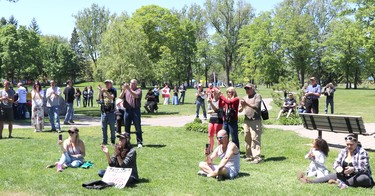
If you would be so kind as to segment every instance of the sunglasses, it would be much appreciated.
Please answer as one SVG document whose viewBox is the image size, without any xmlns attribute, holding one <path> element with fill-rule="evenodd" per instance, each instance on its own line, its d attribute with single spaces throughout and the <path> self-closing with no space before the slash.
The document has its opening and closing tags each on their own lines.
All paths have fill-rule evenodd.
<svg viewBox="0 0 375 196">
<path fill-rule="evenodd" d="M 251 90 L 253 88 L 245 87 L 245 90 Z"/>
<path fill-rule="evenodd" d="M 357 139 L 355 137 L 349 136 L 350 137 L 345 137 L 346 142 L 347 140 L 351 141 L 355 141 L 356 143 Z"/>
<path fill-rule="evenodd" d="M 219 140 L 221 140 L 227 136 L 220 136 L 216 138 Z"/>
<path fill-rule="evenodd" d="M 75 134 L 77 132 L 72 131 L 68 131 L 69 134 Z"/>
</svg>

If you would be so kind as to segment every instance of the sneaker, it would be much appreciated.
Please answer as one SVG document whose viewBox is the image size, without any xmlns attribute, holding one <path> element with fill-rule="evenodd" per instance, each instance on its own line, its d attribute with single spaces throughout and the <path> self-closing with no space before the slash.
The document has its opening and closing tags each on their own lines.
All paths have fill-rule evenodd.
<svg viewBox="0 0 375 196">
<path fill-rule="evenodd" d="M 62 164 L 58 163 L 56 165 L 57 168 L 57 172 L 62 172 L 63 171 Z"/>
<path fill-rule="evenodd" d="M 328 182 L 328 184 L 338 184 L 338 182 L 336 180 L 332 179 L 331 178 Z"/>
<path fill-rule="evenodd" d="M 249 163 L 255 164 L 259 164 L 262 160 L 263 159 L 255 159 Z"/>
<path fill-rule="evenodd" d="M 65 120 L 63 124 L 66 125 L 70 125 L 70 123 L 66 121 Z"/>
<path fill-rule="evenodd" d="M 207 177 L 207 173 L 203 172 L 205 171 L 199 170 L 197 174 L 201 176 Z"/>
<path fill-rule="evenodd" d="M 245 161 L 248 161 L 249 162 L 254 160 L 255 159 L 251 157 L 247 157 L 246 156 Z"/>
<path fill-rule="evenodd" d="M 138 145 L 138 148 L 142 148 L 143 146 L 140 142 Z"/>
<path fill-rule="evenodd" d="M 56 131 L 59 133 L 61 133 L 61 130 L 59 129 Z"/>
<path fill-rule="evenodd" d="M 71 124 L 73 124 L 76 123 L 72 120 L 68 122 Z"/>
<path fill-rule="evenodd" d="M 223 175 L 219 175 L 216 177 L 217 181 L 224 181 L 225 179 Z"/>
</svg>

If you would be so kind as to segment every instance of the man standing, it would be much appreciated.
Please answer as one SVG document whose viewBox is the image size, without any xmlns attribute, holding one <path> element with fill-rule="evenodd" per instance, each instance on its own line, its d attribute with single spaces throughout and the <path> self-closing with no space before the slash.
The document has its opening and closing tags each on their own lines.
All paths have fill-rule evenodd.
<svg viewBox="0 0 375 196">
<path fill-rule="evenodd" d="M 198 163 L 201 170 L 197 174 L 209 177 L 215 177 L 219 180 L 228 179 L 233 179 L 238 176 L 240 168 L 240 153 L 235 143 L 231 142 L 228 138 L 227 131 L 221 129 L 217 134 L 217 138 L 219 145 L 213 152 L 210 156 L 209 149 L 206 149 L 206 161 Z M 212 161 L 218 157 L 221 159 L 219 165 L 212 164 Z"/>
<path fill-rule="evenodd" d="M 51 79 L 50 84 L 51 86 L 47 89 L 46 94 L 47 101 L 46 106 L 48 110 L 49 119 L 51 126 L 51 131 L 56 131 L 61 132 L 60 125 L 59 113 L 60 97 L 61 92 L 59 87 L 57 87 L 55 81 Z"/>
<path fill-rule="evenodd" d="M 122 91 L 120 97 L 124 100 L 123 102 L 125 107 L 124 120 L 125 132 L 129 134 L 130 136 L 130 131 L 132 121 L 134 125 L 136 130 L 136 133 L 138 148 L 142 148 L 143 146 L 143 142 L 141 124 L 141 110 L 140 112 L 141 105 L 142 91 L 141 89 L 137 87 L 137 81 L 136 79 L 132 79 L 129 86 L 126 82 L 123 86 Z"/>
<path fill-rule="evenodd" d="M 244 111 L 245 114 L 244 125 L 243 124 L 245 140 L 246 156 L 245 160 L 256 164 L 262 161 L 260 152 L 261 148 L 261 142 L 262 126 L 260 112 L 261 114 L 261 105 L 262 99 L 260 95 L 256 93 L 253 84 L 247 84 L 244 88 L 246 91 L 247 96 L 243 97 L 244 98 L 240 101 L 239 112 Z"/>
<path fill-rule="evenodd" d="M 184 100 L 185 96 L 186 88 L 184 84 L 181 84 L 179 88 L 180 95 L 179 102 L 180 104 L 184 104 Z"/>
<path fill-rule="evenodd" d="M 101 110 L 101 124 L 102 132 L 103 136 L 102 145 L 107 145 L 108 143 L 107 125 L 109 125 L 111 133 L 111 143 L 115 145 L 115 124 L 116 120 L 115 111 L 115 99 L 117 96 L 117 92 L 115 88 L 113 86 L 113 82 L 110 80 L 105 80 L 105 82 L 106 88 L 102 88 L 99 84 L 98 88 L 99 90 L 99 95 L 98 99 L 100 100 Z"/>
<path fill-rule="evenodd" d="M 324 89 L 324 92 L 323 92 L 326 97 L 326 102 L 325 111 L 326 115 L 328 111 L 328 105 L 330 105 L 331 109 L 331 114 L 335 113 L 334 112 L 334 103 L 333 99 L 334 97 L 334 93 L 336 90 L 333 84 L 334 83 L 330 83 L 326 85 Z"/>
<path fill-rule="evenodd" d="M 26 99 L 27 95 L 27 91 L 21 82 L 17 84 L 18 89 L 17 92 L 18 98 L 16 102 L 17 102 L 17 119 L 25 119 L 25 115 L 27 111 L 26 104 L 27 100 Z"/>
<path fill-rule="evenodd" d="M 157 84 L 154 86 L 154 90 L 153 90 L 155 97 L 156 103 L 159 103 L 159 95 L 160 93 L 159 92 L 160 90 Z"/>
<path fill-rule="evenodd" d="M 205 104 L 206 95 L 201 84 L 199 84 L 198 87 L 196 95 L 196 118 L 199 118 L 199 112 L 201 106 L 203 111 L 204 120 L 207 120 L 207 118 Z"/>
<path fill-rule="evenodd" d="M 75 97 L 75 90 L 72 86 L 72 81 L 70 80 L 67 81 L 67 86 L 64 90 L 63 94 L 65 95 L 65 99 L 67 111 L 65 117 L 64 121 L 64 125 L 74 124 L 73 118 L 74 114 L 74 110 L 73 105 Z"/>
<path fill-rule="evenodd" d="M 13 109 L 14 95 L 14 91 L 10 89 L 10 85 L 9 81 L 4 80 L 4 90 L 0 90 L 0 102 L 1 100 L 0 107 L 1 105 L 0 112 L 0 139 L 2 139 L 2 135 L 4 124 L 4 122 L 8 122 L 9 136 L 9 138 L 12 138 L 12 133 L 14 116 Z"/>
<path fill-rule="evenodd" d="M 311 77 L 310 80 L 310 85 L 307 87 L 305 91 L 306 103 L 305 105 L 306 109 L 305 113 L 313 113 L 318 114 L 319 112 L 319 99 L 321 91 L 321 87 L 317 82 L 315 78 L 316 77 Z"/>
</svg>

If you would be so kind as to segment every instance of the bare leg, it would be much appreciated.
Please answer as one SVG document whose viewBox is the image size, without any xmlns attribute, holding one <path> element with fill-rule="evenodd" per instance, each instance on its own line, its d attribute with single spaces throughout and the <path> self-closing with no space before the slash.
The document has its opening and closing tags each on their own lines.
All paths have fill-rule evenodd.
<svg viewBox="0 0 375 196">
<path fill-rule="evenodd" d="M 281 109 L 276 120 L 279 120 L 282 114 L 283 110 L 284 109 Z"/>
<path fill-rule="evenodd" d="M 12 136 L 13 122 L 9 122 L 8 124 L 9 134 L 9 138 L 13 137 Z"/>
<path fill-rule="evenodd" d="M 205 173 L 209 174 L 213 172 L 212 168 L 210 167 L 211 166 L 206 163 L 208 162 L 200 162 L 199 164 L 199 168 L 205 172 Z"/>
<path fill-rule="evenodd" d="M 288 113 L 286 117 L 287 119 L 289 117 L 292 111 L 292 109 L 291 107 L 288 111 Z"/>
</svg>

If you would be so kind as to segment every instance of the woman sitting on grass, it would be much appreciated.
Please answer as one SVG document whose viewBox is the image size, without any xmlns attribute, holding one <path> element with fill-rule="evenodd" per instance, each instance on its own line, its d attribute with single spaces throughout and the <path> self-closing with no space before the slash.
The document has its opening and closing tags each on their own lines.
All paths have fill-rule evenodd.
<svg viewBox="0 0 375 196">
<path fill-rule="evenodd" d="M 324 166 L 324 164 L 328 155 L 329 149 L 327 142 L 323 139 L 319 138 L 313 140 L 313 147 L 305 156 L 305 158 L 310 160 L 311 161 L 309 166 L 307 170 L 307 176 L 310 177 L 319 177 L 317 178 L 323 177 L 329 174 L 329 173 L 328 169 Z"/>
<path fill-rule="evenodd" d="M 136 159 L 136 151 L 130 143 L 130 138 L 129 134 L 125 132 L 125 133 L 116 136 L 119 138 L 119 142 L 114 147 L 114 153 L 112 157 L 110 157 L 108 148 L 106 146 L 102 145 L 101 146 L 102 151 L 105 153 L 109 166 L 113 167 L 124 168 L 132 168 L 132 172 L 127 184 L 133 184 L 137 182 L 138 180 L 138 173 Z M 101 177 L 105 176 L 104 175 L 106 170 L 99 170 L 98 175 Z"/>
<path fill-rule="evenodd" d="M 75 127 L 71 127 L 69 131 L 68 130 L 69 135 L 69 138 L 64 141 L 60 140 L 58 142 L 63 152 L 59 162 L 56 163 L 57 169 L 57 171 L 62 172 L 63 168 L 70 167 L 74 168 L 79 167 L 84 163 L 85 150 L 85 146 L 83 141 L 79 138 L 79 130 Z"/>
<path fill-rule="evenodd" d="M 298 174 L 299 180 L 304 183 L 322 183 L 326 182 L 333 183 L 337 183 L 339 188 L 342 189 L 349 187 L 347 186 L 358 187 L 363 187 L 368 188 L 374 186 L 374 182 L 372 176 L 372 174 L 369 162 L 369 157 L 366 151 L 358 145 L 358 141 L 356 135 L 350 133 L 345 139 L 346 145 L 347 147 L 341 150 L 339 154 L 334 163 L 334 168 L 336 172 L 323 177 L 311 180 L 304 176 L 302 173 Z"/>
</svg>

